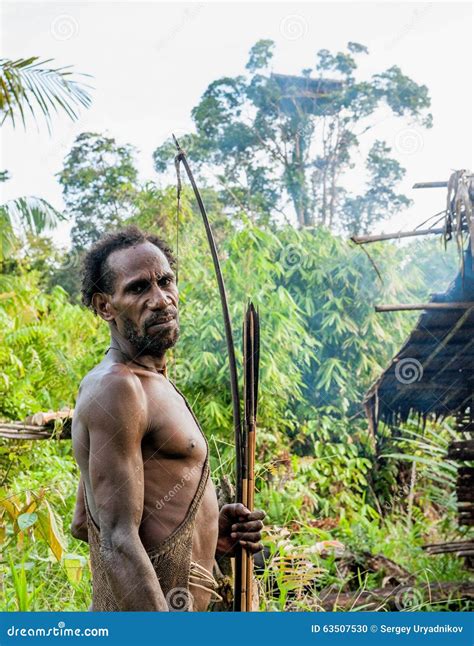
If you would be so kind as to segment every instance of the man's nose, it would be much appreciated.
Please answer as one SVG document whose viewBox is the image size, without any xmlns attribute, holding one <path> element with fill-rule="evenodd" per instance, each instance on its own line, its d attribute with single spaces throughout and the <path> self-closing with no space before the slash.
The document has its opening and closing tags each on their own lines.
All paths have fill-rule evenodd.
<svg viewBox="0 0 474 646">
<path fill-rule="evenodd" d="M 160 286 L 155 284 L 151 288 L 150 292 L 150 296 L 147 302 L 148 309 L 155 310 L 164 309 L 168 307 L 171 303 L 171 297 L 165 291 L 160 288 Z"/>
</svg>

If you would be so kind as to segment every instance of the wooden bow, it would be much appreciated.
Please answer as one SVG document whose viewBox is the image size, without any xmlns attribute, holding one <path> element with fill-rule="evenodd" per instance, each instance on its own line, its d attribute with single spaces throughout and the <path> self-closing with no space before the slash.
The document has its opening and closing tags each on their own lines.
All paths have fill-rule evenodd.
<svg viewBox="0 0 474 646">
<path fill-rule="evenodd" d="M 253 506 L 254 484 L 255 426 L 257 403 L 259 348 L 259 324 L 258 313 L 250 302 L 245 315 L 244 328 L 244 372 L 245 430 L 242 432 L 239 390 L 232 327 L 224 282 L 214 238 L 203 201 L 191 170 L 185 153 L 174 135 L 173 136 L 177 151 L 175 158 L 178 181 L 178 201 L 180 196 L 181 186 L 179 167 L 183 164 L 195 195 L 205 228 L 212 257 L 221 300 L 229 365 L 233 415 L 233 420 L 236 454 L 235 477 L 235 502 L 241 502 L 251 510 Z M 236 555 L 234 577 L 234 611 L 243 611 L 250 610 L 252 595 L 252 557 L 245 548 Z"/>
</svg>

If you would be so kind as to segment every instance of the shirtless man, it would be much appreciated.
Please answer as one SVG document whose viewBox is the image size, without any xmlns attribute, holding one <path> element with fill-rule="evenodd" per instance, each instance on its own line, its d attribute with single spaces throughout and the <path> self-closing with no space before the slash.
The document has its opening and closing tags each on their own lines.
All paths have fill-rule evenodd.
<svg viewBox="0 0 474 646">
<path fill-rule="evenodd" d="M 103 359 L 82 381 L 76 403 L 72 432 L 74 453 L 81 472 L 76 508 L 71 529 L 72 535 L 90 543 L 93 586 L 92 610 L 163 611 L 175 609 L 170 597 L 175 591 L 191 593 L 183 609 L 205 611 L 210 601 L 209 580 L 215 558 L 235 555 L 240 542 L 253 553 L 260 551 L 263 510 L 250 511 L 241 504 L 226 504 L 219 511 L 215 490 L 208 473 L 208 448 L 207 441 L 183 397 L 166 377 L 165 354 L 178 340 L 178 296 L 172 252 L 163 241 L 134 227 L 103 237 L 85 257 L 82 291 L 83 302 L 109 324 L 111 338 L 110 347 Z M 181 581 L 178 588 L 169 589 L 177 582 Z M 199 582 L 199 572 L 206 573 Z"/>
</svg>

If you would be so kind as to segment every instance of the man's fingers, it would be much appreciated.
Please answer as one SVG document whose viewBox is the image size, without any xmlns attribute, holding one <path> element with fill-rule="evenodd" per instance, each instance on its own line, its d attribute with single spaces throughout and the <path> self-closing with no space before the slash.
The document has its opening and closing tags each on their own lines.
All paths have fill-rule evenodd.
<svg viewBox="0 0 474 646">
<path fill-rule="evenodd" d="M 235 519 L 235 521 L 239 521 L 240 524 L 248 523 L 252 521 L 260 521 L 264 519 L 266 515 L 264 511 L 259 509 L 251 511 L 244 505 L 241 503 L 230 503 L 225 505 L 221 509 L 221 513 L 223 517 L 231 521 Z M 235 523 L 236 526 L 239 523 Z"/>
<path fill-rule="evenodd" d="M 235 538 L 241 540 L 252 542 L 258 542 L 261 538 L 261 533 L 259 532 L 239 532 L 235 533 L 232 533 L 230 537 Z"/>
<path fill-rule="evenodd" d="M 263 550 L 263 545 L 260 543 L 251 542 L 251 543 L 242 540 L 238 542 L 250 552 L 254 554 L 262 550 Z"/>
<path fill-rule="evenodd" d="M 231 526 L 231 532 L 253 532 L 262 530 L 263 526 L 263 522 L 260 520 L 254 520 L 256 521 L 251 521 L 243 523 L 237 523 Z"/>
<path fill-rule="evenodd" d="M 256 520 L 262 520 L 264 519 L 266 515 L 264 511 L 262 510 L 255 510 L 253 511 L 248 513 L 244 519 L 246 522 Z"/>
<path fill-rule="evenodd" d="M 229 517 L 242 517 L 243 521 L 251 511 L 241 503 L 228 503 L 221 508 L 221 513 L 223 512 Z"/>
</svg>

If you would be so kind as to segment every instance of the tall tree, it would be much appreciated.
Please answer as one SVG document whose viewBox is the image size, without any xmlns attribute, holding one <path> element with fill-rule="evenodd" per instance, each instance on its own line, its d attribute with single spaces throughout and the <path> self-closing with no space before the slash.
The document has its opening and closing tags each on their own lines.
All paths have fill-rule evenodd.
<svg viewBox="0 0 474 646">
<path fill-rule="evenodd" d="M 355 167 L 354 155 L 383 110 L 393 116 L 417 121 L 424 127 L 431 127 L 430 100 L 427 87 L 416 83 L 395 66 L 364 80 L 356 79 L 357 57 L 368 54 L 367 48 L 357 43 L 348 43 L 346 52 L 318 51 L 314 69 L 304 68 L 299 77 L 270 73 L 274 44 L 272 40 L 260 40 L 251 49 L 245 75 L 217 79 L 208 86 L 199 103 L 192 111 L 196 132 L 184 137 L 182 142 L 195 163 L 212 166 L 227 204 L 238 210 L 246 210 L 254 221 L 263 222 L 281 212 L 287 217 L 292 205 L 299 227 L 321 224 L 335 230 L 364 231 L 387 214 L 394 214 L 409 202 L 405 196 L 397 194 L 394 187 L 405 172 L 399 163 L 390 157 L 391 150 L 385 141 L 374 141 L 365 162 L 367 183 L 360 194 L 349 193 L 344 187 L 347 174 Z M 173 150 L 170 142 L 165 142 L 153 153 L 157 172 L 162 172 L 168 167 Z"/>
<path fill-rule="evenodd" d="M 74 222 L 71 235 L 74 250 L 81 250 L 98 240 L 104 231 L 120 226 L 128 218 L 135 212 L 134 202 L 138 189 L 138 174 L 133 161 L 133 148 L 128 145 L 119 145 L 114 138 L 95 133 L 85 132 L 79 135 L 65 160 L 63 168 L 58 177 L 63 189 L 63 193 L 66 206 L 66 212 Z"/>
</svg>

